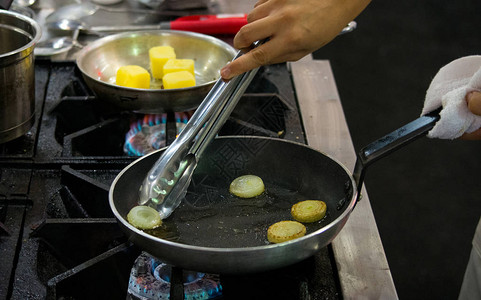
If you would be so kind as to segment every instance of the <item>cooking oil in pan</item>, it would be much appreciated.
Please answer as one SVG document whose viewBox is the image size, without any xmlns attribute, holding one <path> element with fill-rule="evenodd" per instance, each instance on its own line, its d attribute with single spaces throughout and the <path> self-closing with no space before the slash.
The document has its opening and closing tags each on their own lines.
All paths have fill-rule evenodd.
<svg viewBox="0 0 481 300">
<path fill-rule="evenodd" d="M 170 217 L 164 220 L 161 227 L 148 233 L 161 238 L 191 245 L 207 247 L 234 248 L 260 246 L 268 244 L 267 237 L 267 230 L 269 226 L 279 221 L 288 220 L 293 220 L 290 211 L 292 205 L 300 201 L 311 199 L 319 199 L 319 195 L 304 195 L 296 191 L 270 184 L 266 184 L 266 191 L 258 197 L 246 199 L 236 197 L 230 194 L 227 189 L 221 191 L 217 188 L 206 191 L 192 191 L 187 194 L 186 198 Z M 306 224 L 307 234 L 316 231 L 330 222 L 332 217 L 329 211 L 329 202 L 325 201 L 328 205 L 328 211 L 325 218 L 317 222 Z"/>
</svg>

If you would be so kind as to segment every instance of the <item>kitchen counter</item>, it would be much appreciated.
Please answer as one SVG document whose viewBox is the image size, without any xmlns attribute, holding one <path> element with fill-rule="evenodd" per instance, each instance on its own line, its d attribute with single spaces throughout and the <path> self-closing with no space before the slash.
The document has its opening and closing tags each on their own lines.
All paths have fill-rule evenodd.
<svg viewBox="0 0 481 300">
<path fill-rule="evenodd" d="M 362 198 L 357 204 L 345 226 L 332 243 L 344 299 L 398 299 L 397 295 L 366 190 L 363 186 Z M 337 90 L 334 77 L 329 62 L 325 60 L 313 60 L 309 55 L 303 59 L 290 65 L 308 143 L 312 147 L 319 150 L 336 159 L 352 171 L 354 167 L 356 156 Z"/>
</svg>

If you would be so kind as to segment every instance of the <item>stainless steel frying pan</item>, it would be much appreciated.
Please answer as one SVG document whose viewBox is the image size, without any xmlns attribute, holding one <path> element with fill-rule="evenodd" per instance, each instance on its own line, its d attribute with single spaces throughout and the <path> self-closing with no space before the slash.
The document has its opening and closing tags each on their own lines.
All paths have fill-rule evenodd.
<svg viewBox="0 0 481 300">
<path fill-rule="evenodd" d="M 161 154 L 162 150 L 141 158 L 126 167 L 113 182 L 109 195 L 111 209 L 131 241 L 150 254 L 170 264 L 189 270 L 226 274 L 259 272 L 278 268 L 298 262 L 312 255 L 330 243 L 345 224 L 358 199 L 366 168 L 369 164 L 420 136 L 433 127 L 439 116 L 437 112 L 412 122 L 371 144 L 360 151 L 353 175 L 338 161 L 305 145 L 279 139 L 259 137 L 223 137 L 215 139 L 206 151 L 197 168 L 185 199 L 159 229 L 151 232 L 143 232 L 130 225 L 126 220 L 127 212 L 138 203 L 138 190 L 146 173 Z M 319 199 L 327 202 L 328 212 L 326 218 L 316 223 L 307 224 L 307 236 L 280 244 L 268 244 L 266 235 L 268 227 L 275 222 L 291 219 L 290 208 L 292 204 L 307 199 Z M 245 174 L 255 174 L 264 179 L 267 193 L 254 199 L 240 199 L 229 194 L 228 189 L 230 182 L 236 177 Z"/>
<path fill-rule="evenodd" d="M 167 111 L 187 111 L 196 108 L 203 100 L 215 82 L 220 77 L 219 70 L 233 59 L 237 51 L 230 45 L 214 37 L 191 32 L 162 30 L 148 31 L 127 32 L 108 36 L 94 41 L 80 51 L 77 58 L 77 64 L 87 84 L 97 96 L 100 101 L 107 101 L 120 109 L 145 113 L 159 113 Z M 150 70 L 150 64 L 148 50 L 153 47 L 167 45 L 174 47 L 178 58 L 189 58 L 195 61 L 196 86 L 194 87 L 166 90 L 160 88 L 160 83 L 153 82 L 150 89 L 142 89 L 122 87 L 115 84 L 116 73 L 119 67 L 127 65 L 138 65 Z"/>
</svg>

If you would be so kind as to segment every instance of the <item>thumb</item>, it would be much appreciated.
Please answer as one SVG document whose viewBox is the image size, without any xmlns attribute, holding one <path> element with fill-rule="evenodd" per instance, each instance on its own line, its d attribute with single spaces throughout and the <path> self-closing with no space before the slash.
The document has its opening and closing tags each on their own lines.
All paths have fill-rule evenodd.
<svg viewBox="0 0 481 300">
<path fill-rule="evenodd" d="M 474 114 L 479 115 L 481 116 L 481 92 L 476 91 L 472 91 L 474 92 L 471 92 L 466 95 L 466 99 L 468 106 L 469 110 Z"/>
<path fill-rule="evenodd" d="M 481 116 L 481 92 L 476 91 L 472 91 L 474 92 L 471 92 L 466 95 L 466 99 L 468 106 L 469 110 L 474 114 L 479 115 Z M 461 137 L 461 139 L 468 140 L 481 140 L 481 129 L 479 129 L 471 133 L 464 133 Z"/>
</svg>

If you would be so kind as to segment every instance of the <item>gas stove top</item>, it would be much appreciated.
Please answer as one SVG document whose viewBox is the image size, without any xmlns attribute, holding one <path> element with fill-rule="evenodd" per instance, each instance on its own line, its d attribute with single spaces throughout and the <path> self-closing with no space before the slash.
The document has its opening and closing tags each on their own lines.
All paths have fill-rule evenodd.
<svg viewBox="0 0 481 300">
<path fill-rule="evenodd" d="M 330 246 L 320 250 L 318 254 L 298 264 L 279 270 L 246 276 L 237 276 L 218 274 L 202 274 L 186 280 L 187 271 L 168 266 L 170 276 L 159 276 L 164 273 L 156 270 L 163 263 L 159 259 L 151 257 L 127 241 L 117 224 L 108 204 L 109 186 L 117 174 L 140 155 L 172 142 L 189 117 L 190 112 L 169 112 L 158 116 L 142 115 L 131 112 L 119 111 L 96 98 L 86 86 L 75 64 L 71 62 L 36 61 L 36 123 L 29 132 L 16 140 L 0 145 L 0 246 L 2 253 L 0 268 L 0 298 L 5 299 L 115 299 L 153 297 L 152 289 L 139 288 L 138 284 L 150 279 L 149 286 L 174 292 L 169 299 L 182 299 L 191 294 L 175 293 L 188 283 L 204 279 L 218 290 L 210 290 L 194 299 L 336 299 L 341 298 L 334 258 Z M 290 73 L 284 63 L 261 69 L 225 125 L 218 135 L 251 135 L 275 137 L 306 143 Z M 125 143 L 141 132 L 145 132 L 156 126 L 163 135 L 147 147 L 141 143 Z"/>
</svg>

